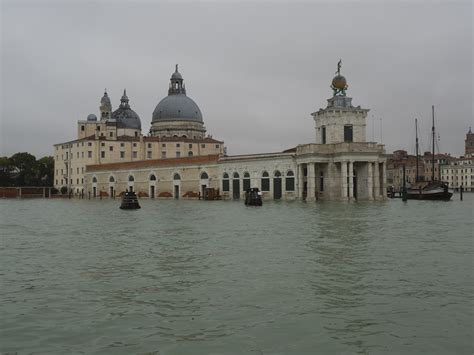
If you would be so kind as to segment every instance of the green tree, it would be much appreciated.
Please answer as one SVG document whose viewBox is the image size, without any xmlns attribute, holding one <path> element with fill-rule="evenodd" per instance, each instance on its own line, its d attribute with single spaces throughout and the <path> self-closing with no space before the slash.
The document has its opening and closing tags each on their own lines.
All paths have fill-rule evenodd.
<svg viewBox="0 0 474 355">
<path fill-rule="evenodd" d="M 0 186 L 6 187 L 7 186 L 11 186 L 15 183 L 13 183 L 12 174 L 13 167 L 10 158 L 9 158 L 5 156 L 4 157 L 0 157 Z"/>
<path fill-rule="evenodd" d="M 10 159 L 13 168 L 12 171 L 12 176 L 14 180 L 14 184 L 17 186 L 21 186 L 36 185 L 37 182 L 36 177 L 36 159 L 33 155 L 26 152 L 20 152 L 22 153 L 17 153 L 11 156 Z"/>
<path fill-rule="evenodd" d="M 54 158 L 51 156 L 47 156 L 40 159 L 36 162 L 36 174 L 37 184 L 40 186 L 52 186 L 54 177 Z"/>
</svg>

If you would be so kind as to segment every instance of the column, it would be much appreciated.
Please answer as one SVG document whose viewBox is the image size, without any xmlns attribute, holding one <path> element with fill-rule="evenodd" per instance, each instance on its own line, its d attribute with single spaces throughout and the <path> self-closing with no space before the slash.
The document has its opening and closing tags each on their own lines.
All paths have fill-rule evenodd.
<svg viewBox="0 0 474 355">
<path fill-rule="evenodd" d="M 351 201 L 354 197 L 354 193 L 353 195 L 354 190 L 353 181 L 353 161 L 350 161 L 349 164 L 348 178 L 349 194 L 349 198 Z"/>
<path fill-rule="evenodd" d="M 386 166 L 386 162 L 385 160 L 382 164 L 382 175 L 381 190 L 381 194 L 382 198 L 385 198 L 386 196 L 386 177 L 387 171 Z"/>
<path fill-rule="evenodd" d="M 303 164 L 299 164 L 298 166 L 297 164 L 297 187 L 298 195 L 297 197 L 302 200 L 303 198 Z"/>
<path fill-rule="evenodd" d="M 377 160 L 374 165 L 374 197 L 375 199 L 379 199 L 380 195 L 380 180 L 379 167 L 379 163 Z"/>
<path fill-rule="evenodd" d="M 341 163 L 341 199 L 346 200 L 347 200 L 347 162 L 343 161 Z"/>
<path fill-rule="evenodd" d="M 307 164 L 308 173 L 307 180 L 307 201 L 315 201 L 315 164 L 311 162 Z"/>
<path fill-rule="evenodd" d="M 373 200 L 374 196 L 373 191 L 373 175 L 372 162 L 367 162 L 367 180 L 368 198 L 369 200 Z"/>
<path fill-rule="evenodd" d="M 334 162 L 328 162 L 327 165 L 327 176 L 324 177 L 324 191 L 325 191 L 324 195 L 324 199 L 329 200 L 331 200 L 337 198 L 338 194 L 336 190 L 337 190 L 337 183 L 333 182 L 333 180 L 337 179 L 336 167 Z"/>
</svg>

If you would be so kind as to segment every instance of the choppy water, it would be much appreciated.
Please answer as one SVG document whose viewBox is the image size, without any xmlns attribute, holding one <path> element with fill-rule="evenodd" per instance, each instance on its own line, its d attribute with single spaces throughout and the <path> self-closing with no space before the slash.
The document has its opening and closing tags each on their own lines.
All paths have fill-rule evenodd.
<svg viewBox="0 0 474 355">
<path fill-rule="evenodd" d="M 456 195 L 452 202 L 392 201 L 373 203 L 309 203 L 295 202 L 267 203 L 261 208 L 246 208 L 242 202 L 166 201 L 141 201 L 142 209 L 138 211 L 119 211 L 118 201 L 36 200 L 0 200 L 1 222 L 0 266 L 0 353 L 39 354 L 351 354 L 473 354 L 473 344 L 473 195 L 466 195 L 462 203 Z"/>
</svg>

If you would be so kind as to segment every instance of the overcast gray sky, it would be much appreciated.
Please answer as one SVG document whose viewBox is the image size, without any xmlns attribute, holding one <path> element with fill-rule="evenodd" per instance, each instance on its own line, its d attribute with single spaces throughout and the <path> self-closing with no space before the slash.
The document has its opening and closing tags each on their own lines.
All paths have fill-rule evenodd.
<svg viewBox="0 0 474 355">
<path fill-rule="evenodd" d="M 0 155 L 10 155 L 19 151 L 28 151 L 39 157 L 52 154 L 53 144 L 76 138 L 76 121 L 97 112 L 103 91 L 106 87 L 115 109 L 118 105 L 123 88 L 127 88 L 131 106 L 141 117 L 143 134 L 147 134 L 155 106 L 166 95 L 170 76 L 177 62 L 184 77 L 188 95 L 200 106 L 208 133 L 226 142 L 229 154 L 279 151 L 299 144 L 314 142 L 314 123 L 310 114 L 324 106 L 332 93 L 329 87 L 338 61 L 342 57 L 342 74 L 346 76 L 353 103 L 370 109 L 367 122 L 367 139 L 380 141 L 382 121 L 382 140 L 388 152 L 398 149 L 414 150 L 414 117 L 419 119 L 422 148 L 428 151 L 432 103 L 435 107 L 440 151 L 458 155 L 463 153 L 465 135 L 473 121 L 473 9 L 471 1 L 457 2 L 342 1 L 314 2 L 189 2 L 89 1 L 85 2 L 3 1 L 1 11 L 1 132 Z"/>
</svg>

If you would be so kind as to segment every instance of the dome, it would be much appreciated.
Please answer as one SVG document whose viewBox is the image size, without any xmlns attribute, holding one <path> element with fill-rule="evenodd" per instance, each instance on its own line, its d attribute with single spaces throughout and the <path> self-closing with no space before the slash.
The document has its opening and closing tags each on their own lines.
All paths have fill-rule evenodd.
<svg viewBox="0 0 474 355">
<path fill-rule="evenodd" d="M 203 122 L 201 111 L 195 102 L 184 94 L 173 94 L 166 97 L 160 101 L 153 112 L 152 123 L 158 121 L 174 121 L 174 120 Z"/>
<path fill-rule="evenodd" d="M 97 121 L 97 117 L 96 115 L 91 113 L 91 115 L 90 113 L 87 117 L 87 121 Z"/>
<path fill-rule="evenodd" d="M 139 117 L 137 113 L 131 109 L 128 103 L 128 98 L 124 89 L 124 93 L 121 99 L 121 103 L 118 109 L 112 112 L 111 118 L 116 120 L 119 126 L 123 128 L 127 128 L 141 130 L 141 122 Z"/>
<path fill-rule="evenodd" d="M 334 77 L 332 81 L 332 86 L 337 89 L 346 89 L 347 85 L 347 83 L 345 77 L 341 75 L 338 75 Z"/>
</svg>

